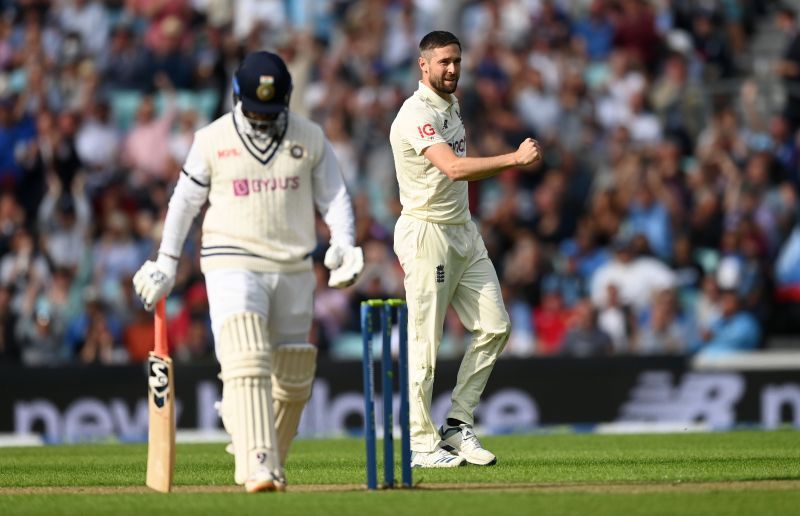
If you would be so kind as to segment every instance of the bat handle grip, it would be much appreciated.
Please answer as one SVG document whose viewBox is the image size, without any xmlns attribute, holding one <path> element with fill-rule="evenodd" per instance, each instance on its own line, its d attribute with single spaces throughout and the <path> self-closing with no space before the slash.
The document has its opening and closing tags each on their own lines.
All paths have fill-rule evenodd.
<svg viewBox="0 0 800 516">
<path fill-rule="evenodd" d="M 156 303 L 155 312 L 155 347 L 154 351 L 157 356 L 164 357 L 169 357 L 167 335 L 166 302 L 163 298 Z"/>
</svg>

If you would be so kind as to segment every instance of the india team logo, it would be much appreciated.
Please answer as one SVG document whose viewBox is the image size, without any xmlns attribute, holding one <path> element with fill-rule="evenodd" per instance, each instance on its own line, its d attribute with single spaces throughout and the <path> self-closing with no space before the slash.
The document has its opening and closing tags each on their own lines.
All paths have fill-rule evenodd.
<svg viewBox="0 0 800 516">
<path fill-rule="evenodd" d="M 249 195 L 249 184 L 247 179 L 238 179 L 233 181 L 234 196 L 245 196 Z"/>
<path fill-rule="evenodd" d="M 257 98 L 262 101 L 269 101 L 275 96 L 274 77 L 272 76 L 268 76 L 264 75 L 259 77 L 259 86 L 257 87 L 256 94 Z"/>
</svg>

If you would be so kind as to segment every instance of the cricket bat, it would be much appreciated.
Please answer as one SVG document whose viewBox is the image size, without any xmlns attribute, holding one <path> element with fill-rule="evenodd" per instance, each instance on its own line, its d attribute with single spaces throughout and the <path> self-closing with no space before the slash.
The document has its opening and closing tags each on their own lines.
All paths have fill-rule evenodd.
<svg viewBox="0 0 800 516">
<path fill-rule="evenodd" d="M 149 354 L 148 365 L 148 401 L 149 415 L 148 452 L 146 486 L 161 492 L 170 492 L 172 485 L 175 460 L 175 390 L 172 359 L 168 356 L 165 302 L 162 298 L 157 304 L 155 311 L 155 349 Z"/>
</svg>

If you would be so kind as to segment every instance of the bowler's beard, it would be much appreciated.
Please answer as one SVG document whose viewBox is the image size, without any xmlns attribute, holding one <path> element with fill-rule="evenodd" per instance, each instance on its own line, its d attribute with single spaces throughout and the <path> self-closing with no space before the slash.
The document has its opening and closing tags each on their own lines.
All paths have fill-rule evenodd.
<svg viewBox="0 0 800 516">
<path fill-rule="evenodd" d="M 437 92 L 441 93 L 450 94 L 454 93 L 457 87 L 457 84 L 459 77 L 455 76 L 453 82 L 445 82 L 445 76 L 441 76 L 437 77 L 431 77 L 431 85 Z"/>
</svg>

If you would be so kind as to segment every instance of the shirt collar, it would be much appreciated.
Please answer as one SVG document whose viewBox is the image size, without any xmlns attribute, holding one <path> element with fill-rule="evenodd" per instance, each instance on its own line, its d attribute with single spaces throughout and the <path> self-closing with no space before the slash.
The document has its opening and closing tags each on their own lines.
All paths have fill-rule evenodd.
<svg viewBox="0 0 800 516">
<path fill-rule="evenodd" d="M 421 81 L 419 81 L 417 93 L 421 98 L 429 103 L 438 110 L 444 112 L 451 108 L 455 103 L 455 98 L 451 93 L 450 98 L 450 102 L 444 99 Z"/>
</svg>

